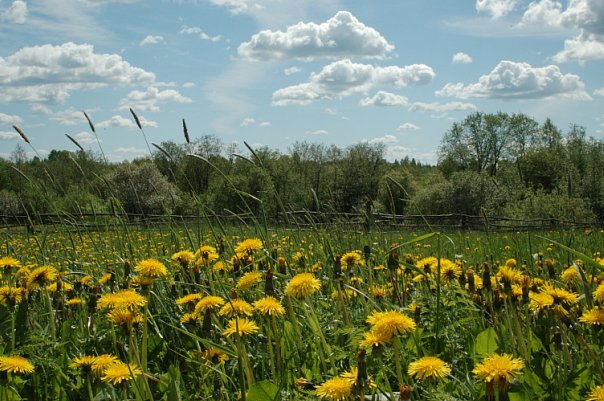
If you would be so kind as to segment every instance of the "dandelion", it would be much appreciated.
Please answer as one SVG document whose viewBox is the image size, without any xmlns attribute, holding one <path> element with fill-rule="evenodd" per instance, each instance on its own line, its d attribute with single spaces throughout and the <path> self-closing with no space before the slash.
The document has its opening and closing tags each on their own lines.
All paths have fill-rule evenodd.
<svg viewBox="0 0 604 401">
<path fill-rule="evenodd" d="M 391 310 L 392 311 L 380 312 L 374 312 L 372 315 L 368 317 L 367 322 L 371 324 L 373 332 L 383 338 L 391 338 L 396 335 L 402 335 L 414 331 L 416 327 L 416 323 L 411 318 L 399 311 Z"/>
<path fill-rule="evenodd" d="M 0 304 L 5 304 L 7 303 L 13 305 L 19 304 L 22 301 L 24 293 L 24 289 L 20 287 L 11 287 L 7 285 L 0 287 Z"/>
<path fill-rule="evenodd" d="M 462 269 L 460 265 L 448 259 L 441 258 L 440 262 L 441 266 L 440 275 L 440 280 L 446 283 L 456 280 L 462 273 Z"/>
<path fill-rule="evenodd" d="M 92 372 L 92 368 L 95 363 L 97 359 L 97 356 L 93 356 L 87 355 L 86 356 L 78 357 L 74 358 L 72 363 L 69 366 L 72 368 L 80 368 L 85 372 Z"/>
<path fill-rule="evenodd" d="M 247 239 L 237 244 L 235 248 L 235 252 L 239 254 L 240 253 L 244 253 L 251 254 L 260 249 L 262 249 L 263 245 L 262 241 L 261 240 L 256 238 L 251 238 L 253 239 Z"/>
<path fill-rule="evenodd" d="M 199 321 L 201 318 L 200 316 L 194 313 L 184 313 L 180 320 L 180 323 L 185 324 L 193 324 Z"/>
<path fill-rule="evenodd" d="M 253 306 L 255 310 L 259 311 L 262 315 L 277 316 L 281 316 L 285 314 L 285 309 L 277 299 L 271 296 L 267 296 L 254 302 Z"/>
<path fill-rule="evenodd" d="M 251 272 L 246 272 L 238 281 L 236 287 L 239 290 L 243 291 L 248 290 L 257 284 L 263 282 L 262 273 L 255 271 Z"/>
<path fill-rule="evenodd" d="M 195 303 L 201 299 L 202 295 L 198 293 L 194 293 L 192 294 L 188 294 L 184 296 L 177 299 L 176 302 L 177 305 L 182 306 Z"/>
<path fill-rule="evenodd" d="M 107 317 L 110 322 L 115 325 L 128 325 L 139 324 L 143 322 L 143 316 L 141 313 L 129 310 L 121 309 L 113 309 L 108 313 Z"/>
<path fill-rule="evenodd" d="M 299 273 L 292 278 L 288 284 L 286 288 L 285 293 L 287 296 L 294 297 L 301 299 L 309 296 L 321 288 L 321 284 L 320 280 L 316 278 L 312 273 Z"/>
<path fill-rule="evenodd" d="M 188 267 L 193 261 L 195 257 L 192 251 L 181 251 L 174 253 L 171 257 L 171 261 L 178 264 L 179 265 L 184 268 Z"/>
<path fill-rule="evenodd" d="M 98 308 L 103 309 L 123 309 L 132 310 L 138 307 L 142 307 L 147 304 L 147 299 L 130 288 L 113 293 L 105 294 L 98 299 L 97 304 Z"/>
<path fill-rule="evenodd" d="M 256 334 L 259 329 L 255 322 L 244 318 L 236 318 L 229 321 L 227 328 L 223 329 L 223 334 L 228 337 L 236 333 L 241 336 L 252 334 Z"/>
<path fill-rule="evenodd" d="M 590 325 L 595 325 L 600 326 L 604 325 L 604 309 L 596 307 L 592 309 L 583 313 L 583 315 L 579 319 L 579 321 Z"/>
<path fill-rule="evenodd" d="M 589 398 L 585 401 L 604 401 L 604 385 L 599 385 L 601 386 L 597 386 L 592 389 L 589 395 Z"/>
<path fill-rule="evenodd" d="M 505 266 L 512 269 L 516 268 L 517 264 L 517 263 L 516 259 L 512 258 L 508 259 L 507 259 L 504 265 Z"/>
<path fill-rule="evenodd" d="M 368 349 L 377 348 L 384 345 L 388 343 L 393 338 L 390 336 L 385 336 L 383 332 L 378 333 L 372 332 L 374 331 L 370 331 L 363 334 L 363 339 L 359 343 L 359 347 L 364 349 Z"/>
<path fill-rule="evenodd" d="M 210 310 L 215 309 L 225 304 L 225 300 L 218 296 L 206 296 L 197 303 L 195 307 L 195 313 L 199 315 L 203 314 L 206 310 Z"/>
<path fill-rule="evenodd" d="M 487 387 L 487 397 L 493 397 L 495 387 L 501 391 L 506 391 L 512 379 L 520 375 L 521 371 L 524 366 L 524 362 L 520 359 L 514 358 L 506 353 L 502 355 L 494 355 L 485 359 L 482 363 L 478 363 L 473 371 L 476 378 L 485 382 Z"/>
<path fill-rule="evenodd" d="M 208 245 L 203 245 L 195 252 L 194 257 L 197 264 L 203 264 L 210 263 L 218 259 L 219 257 L 218 253 L 216 252 L 216 248 Z"/>
<path fill-rule="evenodd" d="M 253 312 L 252 305 L 245 301 L 246 300 L 236 298 L 227 303 L 223 306 L 219 312 L 219 315 L 222 316 L 234 317 L 237 315 L 241 315 L 252 316 Z"/>
<path fill-rule="evenodd" d="M 30 363 L 27 359 L 21 356 L 17 355 L 13 355 L 11 356 L 0 356 L 0 372 L 5 372 L 15 374 L 29 374 L 33 373 L 34 369 L 34 365 Z"/>
<path fill-rule="evenodd" d="M 8 256 L 0 258 L 0 269 L 5 270 L 15 269 L 19 269 L 22 265 L 20 261 L 12 257 Z"/>
<path fill-rule="evenodd" d="M 168 271 L 164 264 L 157 260 L 152 258 L 141 261 L 138 265 L 135 266 L 134 270 L 143 276 L 154 279 L 168 276 Z"/>
<path fill-rule="evenodd" d="M 105 367 L 103 372 L 103 376 L 101 377 L 101 381 L 110 383 L 116 385 L 126 381 L 128 381 L 142 374 L 142 370 L 137 366 L 133 364 L 127 364 L 123 362 L 119 361 Z"/>
<path fill-rule="evenodd" d="M 42 266 L 35 269 L 29 273 L 27 280 L 27 288 L 30 290 L 34 290 L 41 287 L 44 287 L 52 282 L 57 276 L 57 272 L 55 268 L 50 266 Z"/>
<path fill-rule="evenodd" d="M 354 384 L 349 379 L 341 377 L 333 377 L 322 384 L 316 387 L 315 391 L 316 395 L 323 399 L 330 400 L 339 401 L 343 401 L 348 399 L 351 397 Z"/>
<path fill-rule="evenodd" d="M 198 354 L 200 357 L 213 364 L 217 364 L 221 365 L 225 363 L 225 362 L 229 360 L 229 356 L 222 351 L 216 348 L 209 348 L 203 351 Z"/>
<path fill-rule="evenodd" d="M 604 280 L 603 282 L 599 284 L 595 291 L 593 292 L 593 296 L 594 298 L 597 302 L 604 303 Z"/>
<path fill-rule="evenodd" d="M 66 301 L 66 305 L 69 306 L 76 306 L 84 304 L 84 300 L 80 298 L 76 297 L 77 298 L 73 298 Z"/>
<path fill-rule="evenodd" d="M 431 379 L 442 380 L 451 373 L 451 368 L 443 361 L 440 358 L 432 356 L 421 357 L 419 360 L 410 363 L 408 369 L 408 374 L 413 377 L 419 380 Z"/>
<path fill-rule="evenodd" d="M 345 270 L 354 266 L 357 265 L 361 266 L 364 265 L 364 261 L 361 254 L 361 251 L 357 250 L 354 251 L 346 253 L 341 257 L 342 269 Z"/>
</svg>

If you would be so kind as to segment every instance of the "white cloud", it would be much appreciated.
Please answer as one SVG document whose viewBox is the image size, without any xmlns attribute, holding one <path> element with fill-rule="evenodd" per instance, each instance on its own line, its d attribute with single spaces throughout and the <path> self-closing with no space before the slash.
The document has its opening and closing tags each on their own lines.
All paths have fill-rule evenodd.
<svg viewBox="0 0 604 401">
<path fill-rule="evenodd" d="M 518 0 L 476 0 L 476 10 L 480 13 L 485 13 L 491 16 L 492 19 L 498 19 L 506 15 L 511 12 L 514 8 Z"/>
<path fill-rule="evenodd" d="M 418 130 L 420 127 L 414 124 L 408 122 L 400 125 L 396 130 L 399 131 L 414 130 Z"/>
<path fill-rule="evenodd" d="M 453 55 L 452 59 L 452 63 L 455 64 L 468 64 L 473 62 L 472 57 L 467 54 L 462 52 L 458 52 Z"/>
<path fill-rule="evenodd" d="M 489 74 L 481 76 L 477 83 L 465 85 L 461 83 L 447 83 L 442 90 L 435 92 L 439 96 L 449 96 L 463 99 L 474 98 L 519 99 L 541 99 L 559 96 L 581 100 L 587 100 L 591 97 L 584 91 L 584 85 L 579 76 L 572 74 L 562 74 L 558 66 L 552 65 L 544 67 L 533 67 L 529 64 L 523 62 L 501 61 Z"/>
<path fill-rule="evenodd" d="M 184 104 L 185 103 L 192 103 L 191 99 L 182 95 L 177 91 L 172 89 L 160 90 L 154 86 L 150 86 L 144 92 L 136 90 L 130 92 L 127 97 L 120 101 L 120 109 L 126 109 L 133 108 L 140 111 L 159 112 L 160 110 L 158 104 L 163 103 L 172 102 Z"/>
<path fill-rule="evenodd" d="M 428 65 L 417 64 L 401 67 L 396 66 L 378 67 L 371 65 L 354 63 L 346 59 L 326 65 L 318 74 L 311 74 L 308 82 L 280 89 L 273 93 L 273 105 L 280 106 L 291 104 L 297 104 L 304 105 L 320 99 L 328 99 L 366 93 L 376 86 L 386 86 L 405 87 L 409 85 L 419 85 L 426 84 L 432 80 L 435 75 L 432 69 Z"/>
<path fill-rule="evenodd" d="M 244 127 L 255 124 L 256 122 L 257 121 L 253 118 L 247 117 L 241 122 L 240 126 L 243 127 Z"/>
<path fill-rule="evenodd" d="M 443 103 L 434 102 L 432 103 L 414 102 L 409 109 L 411 111 L 426 111 L 440 113 L 445 113 L 459 111 L 473 111 L 478 110 L 476 106 L 470 103 L 455 102 Z"/>
<path fill-rule="evenodd" d="M 265 128 L 265 127 L 269 127 L 271 124 L 271 123 L 267 121 L 263 121 L 258 124 L 258 127 Z"/>
<path fill-rule="evenodd" d="M 379 91 L 372 97 L 368 97 L 361 100 L 360 103 L 361 106 L 406 106 L 410 103 L 406 97 L 383 91 Z"/>
<path fill-rule="evenodd" d="M 327 130 L 319 129 L 320 130 L 311 131 L 307 131 L 306 133 L 307 135 L 316 136 L 323 136 L 328 135 L 328 131 Z"/>
<path fill-rule="evenodd" d="M 0 112 L 0 123 L 11 125 L 18 125 L 22 123 L 23 121 L 20 116 L 15 115 L 11 115 L 5 114 Z"/>
<path fill-rule="evenodd" d="M 382 137 L 375 138 L 371 139 L 363 139 L 359 142 L 363 143 L 367 143 L 371 144 L 378 143 L 383 143 L 385 144 L 390 143 L 394 143 L 398 142 L 398 138 L 393 135 L 387 134 Z"/>
<path fill-rule="evenodd" d="M 74 140 L 75 138 L 78 143 L 89 144 L 97 144 L 97 139 L 92 133 L 83 131 L 75 135 Z M 99 138 L 98 142 L 102 143 L 103 141 Z"/>
<path fill-rule="evenodd" d="M 17 0 L 12 3 L 10 7 L 4 11 L 1 15 L 1 19 L 7 21 L 18 24 L 23 24 L 27 21 L 28 11 L 27 3 L 21 0 Z"/>
<path fill-rule="evenodd" d="M 228 8 L 232 14 L 238 14 L 246 12 L 251 8 L 257 8 L 262 7 L 256 3 L 252 3 L 247 0 L 209 0 L 214 4 L 220 6 L 224 6 Z"/>
<path fill-rule="evenodd" d="M 220 35 L 216 35 L 212 36 L 207 33 L 202 29 L 199 27 L 194 27 L 182 26 L 179 32 L 179 34 L 197 34 L 201 39 L 206 40 L 213 42 L 218 42 L 223 37 Z"/>
<path fill-rule="evenodd" d="M 561 26 L 562 18 L 562 5 L 559 1 L 553 0 L 542 0 L 531 2 L 523 14 L 520 24 L 520 26 L 528 26 L 536 24 L 557 27 Z"/>
<path fill-rule="evenodd" d="M 135 122 L 133 118 L 126 118 L 122 116 L 118 115 L 113 115 L 109 120 L 105 120 L 95 124 L 95 127 L 100 128 L 108 128 L 117 127 L 133 129 L 139 129 Z M 154 128 L 158 127 L 158 123 L 154 121 L 145 119 L 145 117 L 138 115 L 141 126 Z"/>
<path fill-rule="evenodd" d="M 20 135 L 17 133 L 13 131 L 0 131 L 0 140 L 15 140 L 20 138 Z"/>
<path fill-rule="evenodd" d="M 57 46 L 48 44 L 39 46 L 26 47 L 7 57 L 0 57 L 0 99 L 9 102 L 64 102 L 73 90 L 91 89 L 113 85 L 123 86 L 150 83 L 155 80 L 155 75 L 143 69 L 132 66 L 116 54 L 101 54 L 95 53 L 92 45 L 88 44 L 79 45 L 70 42 Z"/>
<path fill-rule="evenodd" d="M 294 66 L 292 67 L 287 68 L 284 70 L 284 74 L 287 76 L 297 73 L 302 71 L 301 68 Z"/>
<path fill-rule="evenodd" d="M 594 95 L 600 96 L 604 96 L 604 87 L 602 88 L 597 89 L 594 91 Z"/>
<path fill-rule="evenodd" d="M 187 82 L 183 83 L 182 87 L 185 88 L 193 88 L 197 85 L 195 83 L 191 82 Z"/>
<path fill-rule="evenodd" d="M 298 59 L 311 60 L 319 58 L 361 57 L 372 58 L 384 58 L 386 54 L 394 50 L 394 46 L 386 41 L 384 37 L 374 29 L 361 23 L 349 11 L 339 11 L 335 16 L 320 24 L 300 22 L 294 25 L 289 26 L 286 31 L 277 31 L 265 30 L 253 35 L 250 41 L 242 43 L 238 48 L 238 54 L 245 58 L 257 60 Z"/>
<path fill-rule="evenodd" d="M 59 112 L 49 114 L 51 120 L 56 121 L 63 125 L 71 126 L 83 123 L 87 123 L 85 117 L 81 110 L 77 110 L 72 107 L 67 109 Z M 100 109 L 96 108 L 95 109 L 87 110 L 87 112 L 90 116 L 90 113 L 98 111 Z"/>
<path fill-rule="evenodd" d="M 164 40 L 163 36 L 159 35 L 148 35 L 140 42 L 140 46 L 151 45 L 162 43 L 165 43 Z"/>
<path fill-rule="evenodd" d="M 575 60 L 580 62 L 584 62 L 588 60 L 604 59 L 604 35 L 585 34 L 585 33 L 575 38 L 566 40 L 564 41 L 564 49 L 553 56 L 553 61 L 560 63 Z"/>
</svg>

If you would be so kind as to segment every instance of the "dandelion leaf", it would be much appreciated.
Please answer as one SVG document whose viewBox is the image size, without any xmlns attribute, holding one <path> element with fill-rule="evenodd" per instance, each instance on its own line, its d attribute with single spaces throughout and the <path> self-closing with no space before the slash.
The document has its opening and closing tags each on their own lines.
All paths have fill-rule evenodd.
<svg viewBox="0 0 604 401">
<path fill-rule="evenodd" d="M 248 391 L 247 396 L 247 401 L 272 401 L 276 399 L 278 393 L 278 389 L 276 385 L 271 382 L 267 380 L 263 380 L 252 385 Z"/>
<path fill-rule="evenodd" d="M 498 348 L 498 339 L 497 335 L 495 331 L 491 326 L 486 329 L 478 334 L 475 340 L 474 350 L 476 355 L 480 357 L 480 358 L 484 358 L 496 352 Z"/>
</svg>

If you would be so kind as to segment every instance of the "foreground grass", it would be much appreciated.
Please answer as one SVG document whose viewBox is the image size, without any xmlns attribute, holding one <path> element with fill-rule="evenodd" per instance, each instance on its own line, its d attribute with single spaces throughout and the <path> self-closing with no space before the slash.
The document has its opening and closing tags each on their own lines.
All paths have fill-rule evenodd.
<svg viewBox="0 0 604 401">
<path fill-rule="evenodd" d="M 319 399 L 350 400 L 381 396 L 405 400 L 602 400 L 604 339 L 602 334 L 604 293 L 601 256 L 603 232 L 491 233 L 360 233 L 341 230 L 276 230 L 254 227 L 217 226 L 167 225 L 159 229 L 43 227 L 35 233 L 2 232 L 0 307 L 0 400 L 37 399 L 76 400 L 196 400 L 213 399 L 281 400 Z"/>
</svg>

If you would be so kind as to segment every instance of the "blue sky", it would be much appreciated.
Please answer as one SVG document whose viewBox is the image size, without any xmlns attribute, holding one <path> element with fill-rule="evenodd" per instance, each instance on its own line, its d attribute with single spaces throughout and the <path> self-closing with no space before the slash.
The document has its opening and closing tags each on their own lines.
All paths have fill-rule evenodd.
<svg viewBox="0 0 604 401">
<path fill-rule="evenodd" d="M 51 149 L 77 150 L 64 134 L 76 138 L 83 147 L 99 149 L 82 112 L 86 111 L 94 123 L 104 151 L 113 162 L 148 155 L 147 147 L 129 112 L 130 107 L 140 116 L 149 142 L 184 141 L 181 120 L 185 118 L 192 139 L 214 133 L 225 144 L 265 146 L 284 152 L 296 141 L 320 142 L 345 147 L 361 142 L 384 142 L 389 160 L 411 157 L 434 164 L 442 135 L 456 122 L 474 111 L 524 113 L 541 122 L 548 117 L 565 132 L 572 123 L 584 126 L 589 136 L 604 138 L 604 0 L 385 0 L 379 1 L 285 0 L 0 0 L 0 156 L 7 157 L 22 140 L 11 125 L 19 126 L 42 156 Z"/>
</svg>

